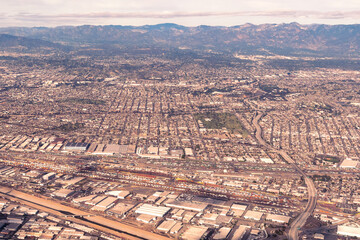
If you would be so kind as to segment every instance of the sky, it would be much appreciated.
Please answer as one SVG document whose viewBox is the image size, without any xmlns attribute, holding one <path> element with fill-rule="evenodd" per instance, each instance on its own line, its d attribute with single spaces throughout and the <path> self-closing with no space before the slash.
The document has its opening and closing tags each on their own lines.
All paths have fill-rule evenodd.
<svg viewBox="0 0 360 240">
<path fill-rule="evenodd" d="M 326 24 L 360 24 L 360 0 L 0 0 L 0 27 L 25 26 L 25 27 L 42 26 L 49 27 L 69 25 L 83 25 L 87 24 L 96 25 L 141 25 L 165 23 L 174 23 L 187 26 L 209 25 L 218 26 L 231 26 L 249 23 L 257 24 L 268 23 L 284 23 L 297 22 L 303 24 L 311 24 L 315 23 Z"/>
</svg>

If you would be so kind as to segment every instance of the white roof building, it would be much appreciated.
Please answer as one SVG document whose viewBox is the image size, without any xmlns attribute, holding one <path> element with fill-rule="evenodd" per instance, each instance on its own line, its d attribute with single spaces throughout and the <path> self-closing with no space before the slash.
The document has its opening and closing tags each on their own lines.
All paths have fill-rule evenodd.
<svg viewBox="0 0 360 240">
<path fill-rule="evenodd" d="M 287 216 L 281 215 L 271 214 L 267 214 L 266 219 L 267 221 L 271 221 L 281 223 L 287 223 L 289 222 L 291 218 Z"/>
<path fill-rule="evenodd" d="M 135 213 L 151 215 L 151 216 L 162 217 L 172 208 L 160 206 L 156 206 L 149 204 L 143 204 L 143 205 L 139 207 L 139 208 L 135 210 Z"/>
<path fill-rule="evenodd" d="M 262 212 L 253 211 L 249 210 L 249 212 L 248 210 L 244 216 L 245 219 L 249 219 L 257 221 L 261 221 L 260 220 L 263 214 Z"/>
<path fill-rule="evenodd" d="M 360 237 L 360 228 L 358 227 L 350 226 L 340 225 L 339 227 L 338 225 L 337 233 L 338 235 L 354 237 Z"/>
<path fill-rule="evenodd" d="M 359 161 L 357 161 L 350 159 L 347 159 L 343 160 L 343 161 L 340 166 L 340 168 L 357 168 L 359 164 Z"/>
<path fill-rule="evenodd" d="M 169 207 L 179 208 L 181 209 L 193 211 L 201 212 L 209 205 L 206 203 L 195 203 L 184 201 L 180 201 L 172 200 L 165 203 L 165 205 Z"/>
<path fill-rule="evenodd" d="M 242 210 L 245 211 L 247 207 L 247 205 L 235 203 L 234 202 L 231 206 L 231 210 L 232 209 Z"/>
<path fill-rule="evenodd" d="M 162 222 L 157 228 L 157 230 L 167 233 L 168 232 L 174 227 L 177 222 L 178 221 L 170 220 L 166 220 Z"/>
</svg>

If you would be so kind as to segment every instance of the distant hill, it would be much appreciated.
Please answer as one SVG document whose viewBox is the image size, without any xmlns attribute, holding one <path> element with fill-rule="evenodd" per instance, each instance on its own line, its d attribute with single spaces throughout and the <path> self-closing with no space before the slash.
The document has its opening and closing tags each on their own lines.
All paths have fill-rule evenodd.
<svg viewBox="0 0 360 240">
<path fill-rule="evenodd" d="M 197 51 L 216 52 L 230 54 L 280 54 L 290 56 L 326 56 L 347 57 L 360 55 L 360 25 L 301 25 L 297 23 L 281 24 L 264 24 L 260 25 L 246 24 L 232 27 L 210 26 L 187 27 L 168 23 L 156 25 L 147 25 L 138 27 L 109 25 L 105 26 L 93 26 L 89 25 L 79 26 L 67 26 L 51 28 L 0 28 L 0 33 L 4 33 L 29 38 L 43 40 L 37 44 L 35 40 L 17 39 L 17 43 L 28 45 L 45 44 L 45 41 L 75 46 L 105 46 L 113 48 L 155 48 L 168 49 L 173 48 L 188 49 Z M 1 36 L 6 39 L 6 34 Z"/>
<path fill-rule="evenodd" d="M 0 48 L 6 48 L 23 47 L 28 49 L 43 48 L 58 48 L 62 46 L 58 44 L 57 44 L 47 41 L 36 39 L 29 38 L 25 37 L 15 36 L 7 34 L 0 34 Z"/>
</svg>

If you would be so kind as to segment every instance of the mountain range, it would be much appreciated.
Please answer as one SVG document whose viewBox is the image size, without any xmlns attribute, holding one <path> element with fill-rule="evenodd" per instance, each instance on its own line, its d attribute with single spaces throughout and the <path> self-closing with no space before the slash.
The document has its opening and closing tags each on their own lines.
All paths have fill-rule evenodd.
<svg viewBox="0 0 360 240">
<path fill-rule="evenodd" d="M 175 24 L 167 23 L 166 24 L 137 26 L 121 26 L 115 25 L 95 26 L 91 25 L 75 26 L 63 26 L 51 28 L 41 27 L 26 28 L 22 27 L 0 28 L 0 47 L 4 48 L 12 44 L 31 48 L 44 46 L 61 49 L 60 45 L 76 48 L 84 48 L 123 49 L 142 49 L 146 48 L 159 49 L 175 49 L 230 54 L 251 54 L 297 56 L 332 57 L 358 57 L 360 53 L 360 24 L 350 25 L 322 25 L 318 24 L 308 25 L 301 25 L 297 23 L 281 24 L 263 24 L 259 25 L 247 24 L 229 27 L 215 26 L 207 26 L 187 27 Z"/>
</svg>

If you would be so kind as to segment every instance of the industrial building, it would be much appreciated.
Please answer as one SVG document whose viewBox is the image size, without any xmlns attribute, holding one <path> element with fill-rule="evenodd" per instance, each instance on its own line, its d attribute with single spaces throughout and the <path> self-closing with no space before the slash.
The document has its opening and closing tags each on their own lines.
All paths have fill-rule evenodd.
<svg viewBox="0 0 360 240">
<path fill-rule="evenodd" d="M 253 211 L 249 210 L 249 212 L 248 210 L 244 216 L 245 219 L 255 220 L 256 221 L 260 221 L 260 220 L 263 215 L 263 213 L 261 212 Z"/>
<path fill-rule="evenodd" d="M 146 214 L 141 214 L 135 219 L 138 221 L 144 222 L 145 223 L 149 223 L 156 218 L 155 216 Z"/>
<path fill-rule="evenodd" d="M 89 146 L 89 143 L 79 143 L 73 142 L 70 142 L 66 143 L 66 144 L 64 148 L 65 151 L 86 151 Z"/>
<path fill-rule="evenodd" d="M 207 227 L 197 226 L 191 226 L 183 233 L 182 238 L 182 239 L 191 240 L 200 240 L 205 233 L 206 233 L 208 229 Z"/>
<path fill-rule="evenodd" d="M 42 175 L 42 179 L 47 181 L 55 178 L 56 174 L 57 173 L 52 172 L 50 173 L 48 173 L 43 176 Z"/>
<path fill-rule="evenodd" d="M 135 205 L 133 204 L 124 203 L 120 202 L 113 206 L 108 212 L 115 215 L 115 216 L 122 217 L 122 216 L 127 214 L 130 210 L 134 208 Z"/>
<path fill-rule="evenodd" d="M 358 167 L 359 165 L 359 161 L 357 161 L 350 159 L 347 159 L 343 160 L 342 164 L 341 162 L 340 168 L 347 168 L 354 169 Z"/>
<path fill-rule="evenodd" d="M 248 226 L 243 225 L 239 225 L 235 231 L 234 232 L 232 236 L 231 240 L 235 240 L 242 239 L 242 238 L 245 234 L 248 229 L 250 229 L 250 227 Z"/>
<path fill-rule="evenodd" d="M 124 199 L 131 194 L 130 193 L 129 191 L 109 191 L 111 192 L 107 192 L 106 195 L 109 195 L 114 196 L 120 199 Z"/>
<path fill-rule="evenodd" d="M 231 230 L 232 229 L 227 227 L 223 227 L 219 229 L 217 233 L 213 236 L 213 240 L 218 240 L 227 239 L 229 234 Z"/>
<path fill-rule="evenodd" d="M 171 200 L 167 202 L 166 201 L 165 206 L 171 207 L 178 208 L 186 210 L 201 212 L 209 205 L 205 203 L 196 203 L 181 201 Z"/>
<path fill-rule="evenodd" d="M 235 209 L 245 211 L 247 207 L 247 205 L 235 203 L 234 202 L 231 206 L 231 209 Z"/>
<path fill-rule="evenodd" d="M 360 228 L 358 227 L 352 226 L 340 225 L 339 227 L 338 225 L 337 234 L 339 235 L 353 237 L 360 237 Z"/>
<path fill-rule="evenodd" d="M 167 233 L 176 225 L 177 221 L 171 220 L 166 220 L 162 222 L 157 228 L 157 230 L 161 231 L 165 233 Z"/>
<path fill-rule="evenodd" d="M 156 206 L 149 204 L 144 204 L 137 209 L 136 209 L 135 213 L 141 214 L 145 214 L 158 217 L 162 217 L 172 208 L 160 206 Z"/>
<path fill-rule="evenodd" d="M 59 190 L 54 192 L 52 195 L 63 198 L 67 198 L 68 197 L 74 193 L 74 191 L 69 189 L 61 189 Z"/>
<path fill-rule="evenodd" d="M 117 200 L 117 198 L 113 197 L 108 197 L 106 198 L 97 204 L 92 208 L 93 210 L 104 211 L 109 208 L 112 207 Z"/>
<path fill-rule="evenodd" d="M 281 215 L 271 214 L 267 214 L 266 216 L 266 220 L 269 221 L 278 222 L 276 223 L 281 223 L 286 224 L 284 223 L 289 223 L 289 222 L 291 218 L 287 216 Z"/>
</svg>

